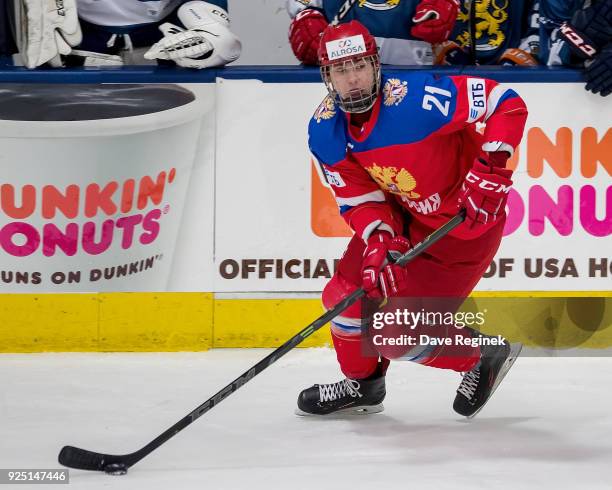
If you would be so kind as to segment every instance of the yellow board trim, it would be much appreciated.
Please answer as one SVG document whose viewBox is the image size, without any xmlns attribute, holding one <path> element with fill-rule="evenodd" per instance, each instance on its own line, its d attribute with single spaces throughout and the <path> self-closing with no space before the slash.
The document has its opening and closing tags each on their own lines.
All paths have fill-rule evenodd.
<svg viewBox="0 0 612 490">
<path fill-rule="evenodd" d="M 493 297 L 521 298 L 530 297 L 538 298 L 539 297 L 564 298 L 571 297 L 608 297 L 612 298 L 612 291 L 476 291 L 471 293 L 470 297 L 480 298 Z"/>
<path fill-rule="evenodd" d="M 215 302 L 214 347 L 275 347 L 279 346 L 319 317 L 325 312 L 319 299 L 217 299 Z M 331 336 L 327 327 L 323 327 L 302 342 L 301 346 L 308 347 L 331 345 Z"/>
<path fill-rule="evenodd" d="M 94 293 L 89 294 L 10 294 L 0 295 L 0 352 L 124 352 L 159 351 L 201 351 L 212 347 L 213 293 Z"/>
<path fill-rule="evenodd" d="M 0 353 L 40 352 L 134 352 L 201 351 L 216 347 L 277 347 L 308 325 L 323 313 L 320 301 L 315 299 L 218 299 L 211 293 L 90 293 L 86 294 L 0 294 Z M 585 291 L 529 292 L 514 291 L 510 292 L 475 292 L 472 297 L 479 307 L 488 298 L 514 297 L 540 299 L 527 323 L 512 308 L 495 314 L 495 332 L 530 346 L 597 348 L 612 348 L 612 295 L 612 291 Z M 563 298 L 604 298 L 603 328 L 596 331 L 575 330 L 573 325 L 551 340 L 546 314 L 540 318 L 543 309 L 552 308 L 553 313 L 564 307 Z M 326 326 L 302 342 L 304 347 L 332 345 L 329 330 Z"/>
</svg>

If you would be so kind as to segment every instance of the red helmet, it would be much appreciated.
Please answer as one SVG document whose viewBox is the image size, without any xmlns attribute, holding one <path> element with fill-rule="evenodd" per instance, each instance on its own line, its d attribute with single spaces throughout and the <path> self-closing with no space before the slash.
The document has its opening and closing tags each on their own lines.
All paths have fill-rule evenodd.
<svg viewBox="0 0 612 490">
<path fill-rule="evenodd" d="M 347 23 L 335 25 L 329 24 L 323 32 L 320 42 L 318 52 L 319 64 L 322 66 L 332 64 L 338 61 L 356 57 L 366 56 L 370 55 L 377 56 L 377 50 L 376 43 L 374 38 L 363 24 L 356 20 L 353 20 Z"/>
<path fill-rule="evenodd" d="M 323 32 L 319 46 L 318 56 L 322 78 L 327 88 L 329 95 L 342 110 L 349 113 L 362 113 L 371 109 L 375 102 L 380 89 L 381 77 L 380 64 L 375 39 L 362 23 L 354 20 L 347 23 L 338 25 L 329 24 Z M 339 93 L 340 82 L 337 77 L 338 71 L 362 70 L 368 63 L 371 67 L 371 81 L 365 81 L 369 84 L 348 92 L 344 89 L 344 94 Z"/>
</svg>

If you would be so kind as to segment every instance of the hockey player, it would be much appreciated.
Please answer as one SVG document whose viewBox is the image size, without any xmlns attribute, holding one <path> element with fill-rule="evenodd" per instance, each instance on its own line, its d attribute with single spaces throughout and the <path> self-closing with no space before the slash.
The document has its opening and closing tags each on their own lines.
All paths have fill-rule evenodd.
<svg viewBox="0 0 612 490">
<path fill-rule="evenodd" d="M 612 92 L 612 0 L 542 0 L 540 8 L 541 14 L 540 20 L 541 54 L 542 62 L 550 66 L 560 65 L 579 68 L 584 68 L 587 90 L 605 97 Z"/>
<path fill-rule="evenodd" d="M 143 2 L 139 0 L 10 0 L 14 5 L 17 46 L 26 66 L 31 69 L 48 63 L 52 66 L 75 65 L 97 66 L 142 63 L 146 60 L 166 60 L 183 67 L 199 69 L 224 65 L 237 59 L 241 51 L 240 40 L 229 30 L 229 18 L 227 12 L 227 0 L 212 0 L 208 2 L 199 0 L 160 0 Z"/>
<path fill-rule="evenodd" d="M 432 44 L 445 41 L 451 32 L 457 18 L 458 0 L 379 0 L 371 1 L 358 0 L 339 21 L 359 20 L 375 36 L 379 51 L 380 60 L 384 64 L 413 65 L 431 65 L 433 61 Z M 318 63 L 317 54 L 320 38 L 324 29 L 346 5 L 344 0 L 287 0 L 287 10 L 292 20 L 289 31 L 289 40 L 293 51 L 298 60 L 305 64 L 314 65 Z"/>
<path fill-rule="evenodd" d="M 536 66 L 539 49 L 538 14 L 538 0 L 528 0 L 517 2 L 498 2 L 487 0 L 463 0 L 460 4 L 458 19 L 448 41 L 435 46 L 435 64 L 459 65 L 476 64 L 483 65 L 488 64 Z"/>
<path fill-rule="evenodd" d="M 322 301 L 328 310 L 360 286 L 372 297 L 411 298 L 418 303 L 422 298 L 466 298 L 488 267 L 500 243 L 505 220 L 505 206 L 513 172 L 504 165 L 520 141 L 527 116 L 526 106 L 516 93 L 491 80 L 464 76 L 435 78 L 425 73 L 411 73 L 396 77 L 382 76 L 374 39 L 361 23 L 355 21 L 325 28 L 318 51 L 322 77 L 329 93 L 316 111 L 309 125 L 309 145 L 336 197 L 340 212 L 354 232 L 335 274 L 323 290 Z M 364 320 L 360 305 L 354 304 L 332 321 L 331 331 L 338 361 L 346 379 L 332 384 L 315 385 L 301 392 L 298 399 L 299 414 L 327 414 L 343 410 L 373 412 L 381 410 L 385 392 L 385 374 L 390 358 L 408 359 L 423 365 L 466 373 L 457 391 L 453 409 L 468 418 L 480 410 L 507 371 L 518 352 L 506 342 L 499 346 L 462 345 L 478 335 L 471 328 L 452 328 L 443 335 L 455 340 L 449 345 L 396 348 L 377 347 L 379 357 L 365 356 L 361 330 Z M 403 268 L 390 264 L 389 258 L 405 252 L 457 213 L 459 208 L 466 208 L 466 221 Z M 483 136 L 475 130 L 476 123 L 487 123 Z"/>
<path fill-rule="evenodd" d="M 0 66 L 4 65 L 11 64 L 11 55 L 17 51 L 12 37 L 8 14 L 8 9 L 0 7 Z"/>
</svg>

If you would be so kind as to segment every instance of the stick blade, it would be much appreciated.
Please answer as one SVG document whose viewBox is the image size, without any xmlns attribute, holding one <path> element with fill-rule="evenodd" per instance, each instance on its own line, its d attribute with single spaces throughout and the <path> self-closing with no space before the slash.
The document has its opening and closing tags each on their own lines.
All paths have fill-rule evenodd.
<svg viewBox="0 0 612 490">
<path fill-rule="evenodd" d="M 78 469 L 94 471 L 105 471 L 106 466 L 117 464 L 122 464 L 128 466 L 123 460 L 123 456 L 110 455 L 94 452 L 71 446 L 64 446 L 60 452 L 58 458 L 59 463 L 67 467 Z"/>
</svg>

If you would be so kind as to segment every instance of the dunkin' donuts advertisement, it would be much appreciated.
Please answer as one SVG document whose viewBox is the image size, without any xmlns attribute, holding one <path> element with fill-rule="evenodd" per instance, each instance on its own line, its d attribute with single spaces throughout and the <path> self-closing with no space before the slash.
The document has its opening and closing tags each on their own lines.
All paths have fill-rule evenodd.
<svg viewBox="0 0 612 490">
<path fill-rule="evenodd" d="M 0 88 L 0 166 L 2 170 L 0 189 L 0 248 L 1 290 L 5 292 L 70 291 L 167 290 L 174 251 L 206 106 L 192 90 L 176 85 L 13 85 L 3 84 Z"/>
<path fill-rule="evenodd" d="M 326 92 L 319 83 L 264 83 L 259 80 L 217 80 L 215 84 L 75 85 L 0 85 L 0 290 L 6 292 L 127 291 L 210 291 L 223 293 L 264 294 L 319 292 L 332 275 L 352 233 L 341 218 L 330 190 L 323 182 L 307 146 L 307 124 Z M 612 132 L 608 123 L 612 100 L 587 94 L 580 84 L 510 84 L 525 100 L 530 112 L 523 141 L 510 162 L 515 171 L 507 209 L 508 217 L 501 248 L 476 290 L 485 291 L 608 291 L 612 282 Z M 413 205 L 434 212 L 435 203 L 415 201 Z M 553 89 L 563 104 L 551 105 L 547 94 Z M 398 178 L 390 170 L 383 176 L 392 183 Z"/>
<path fill-rule="evenodd" d="M 241 207 L 242 235 L 250 238 L 247 250 L 233 237 L 227 220 L 219 219 L 216 240 L 216 291 L 319 291 L 330 276 L 352 233 L 340 216 L 330 188 L 323 180 L 307 148 L 307 124 L 325 94 L 324 89 L 311 84 L 238 86 L 227 82 L 220 87 L 224 110 L 231 113 L 251 107 L 244 119 L 220 132 L 217 144 L 218 166 L 217 195 L 223 204 L 216 209 L 220 217 L 237 196 L 247 206 Z M 612 108 L 612 100 L 587 93 L 580 84 L 525 84 L 508 84 L 523 97 L 529 109 L 529 116 L 522 142 L 509 163 L 515 170 L 507 208 L 508 217 L 501 247 L 477 290 L 486 291 L 608 291 L 612 283 L 612 132 L 609 118 Z M 435 203 L 413 200 L 421 212 L 435 212 Z M 380 180 L 401 187 L 391 169 L 386 169 Z M 238 178 L 230 177 L 232 162 L 244 162 Z M 252 135 L 240 148 L 230 143 L 248 132 Z M 549 94 L 553 88 L 562 104 L 551 105 Z M 279 109 L 274 113 L 264 115 L 263 107 L 273 105 Z"/>
</svg>

